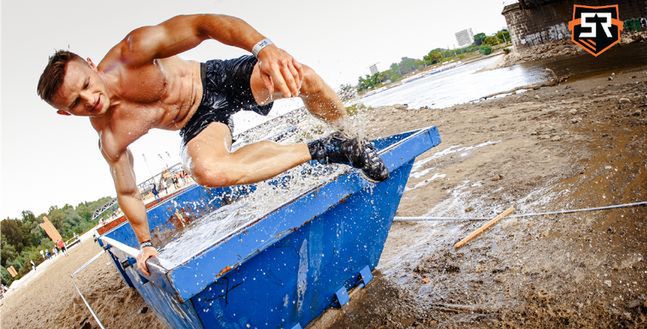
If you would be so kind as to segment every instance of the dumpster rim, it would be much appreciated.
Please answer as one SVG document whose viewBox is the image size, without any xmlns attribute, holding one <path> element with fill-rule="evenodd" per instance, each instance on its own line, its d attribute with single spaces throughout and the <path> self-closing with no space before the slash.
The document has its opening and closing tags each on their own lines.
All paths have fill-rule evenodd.
<svg viewBox="0 0 647 329">
<path fill-rule="evenodd" d="M 260 217 L 254 219 L 246 223 L 230 233 L 216 241 L 212 244 L 202 249 L 189 257 L 177 262 L 172 266 L 166 269 L 170 271 L 178 267 L 186 264 L 196 257 L 203 253 L 207 250 L 216 246 L 232 238 L 254 225 L 270 216 L 273 212 L 290 204 L 303 197 L 312 193 L 344 175 L 349 175 L 356 174 L 362 176 L 351 167 L 346 167 L 343 171 L 329 180 L 325 181 L 302 193 L 292 199 L 278 205 L 271 211 Z M 432 125 L 395 134 L 374 139 L 374 140 L 385 139 L 394 136 L 408 134 L 406 137 L 378 151 L 379 156 L 385 154 L 418 135 L 422 135 L 436 129 L 436 125 Z M 375 186 L 377 183 L 361 178 L 361 181 L 365 182 L 368 186 Z M 310 163 L 315 162 L 313 159 Z M 235 268 L 237 266 L 231 266 Z"/>
</svg>

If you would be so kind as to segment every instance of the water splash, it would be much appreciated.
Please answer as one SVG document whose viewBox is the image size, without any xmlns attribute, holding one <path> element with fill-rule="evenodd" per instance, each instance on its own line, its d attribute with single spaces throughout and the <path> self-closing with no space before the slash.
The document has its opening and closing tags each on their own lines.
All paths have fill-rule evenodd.
<svg viewBox="0 0 647 329">
<path fill-rule="evenodd" d="M 171 268 L 215 244 L 246 226 L 251 222 L 270 213 L 290 201 L 309 191 L 313 188 L 327 183 L 349 170 L 349 167 L 341 165 L 321 165 L 314 163 L 306 163 L 278 175 L 274 179 L 256 184 L 256 189 L 234 200 L 227 200 L 227 204 L 208 214 L 196 220 L 170 237 L 170 241 L 161 247 L 159 259 L 163 266 Z M 333 132 L 334 128 L 308 114 L 305 110 L 298 110 L 287 116 L 281 117 L 256 127 L 236 136 L 233 149 L 251 143 L 262 140 L 271 140 L 281 143 L 300 143 L 324 136 Z"/>
</svg>

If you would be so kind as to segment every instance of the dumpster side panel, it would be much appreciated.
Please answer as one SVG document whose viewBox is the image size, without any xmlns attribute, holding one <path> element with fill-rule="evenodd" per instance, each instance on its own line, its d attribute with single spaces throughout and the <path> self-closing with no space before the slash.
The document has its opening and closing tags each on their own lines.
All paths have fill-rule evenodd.
<svg viewBox="0 0 647 329">
<path fill-rule="evenodd" d="M 360 281 L 359 273 L 364 267 L 375 268 L 383 250 L 385 241 L 413 164 L 412 160 L 391 173 L 392 177 L 386 182 L 365 188 L 347 198 L 305 224 L 292 233 L 232 270 L 191 299 L 198 315 L 206 328 L 291 328 L 298 323 L 304 327 L 329 307 L 336 304 L 335 292 L 343 287 L 349 289 L 358 285 Z M 378 202 L 385 199 L 389 202 Z"/>
<path fill-rule="evenodd" d="M 148 281 L 139 274 L 132 265 L 124 270 L 118 263 L 125 261 L 128 255 L 115 248 L 111 248 L 109 252 L 115 261 L 115 264 L 129 282 L 131 286 L 135 288 L 146 302 L 156 313 L 160 317 L 165 321 L 170 328 L 189 328 L 202 329 L 203 327 L 201 322 L 195 311 L 191 301 L 182 303 L 176 298 Z"/>
<path fill-rule="evenodd" d="M 134 282 L 135 287 L 147 303 L 154 309 L 158 316 L 162 316 L 171 328 L 192 328 L 199 329 L 203 328 L 202 324 L 194 309 L 193 305 L 189 302 L 180 303 L 173 296 L 149 283 L 151 282 L 143 283 L 141 279 L 134 269 L 129 269 L 132 278 L 137 277 Z"/>
</svg>

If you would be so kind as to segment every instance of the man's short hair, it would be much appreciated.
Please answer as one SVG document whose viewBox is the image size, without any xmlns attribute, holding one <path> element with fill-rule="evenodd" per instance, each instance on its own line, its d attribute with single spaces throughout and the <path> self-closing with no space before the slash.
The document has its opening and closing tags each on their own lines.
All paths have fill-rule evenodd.
<svg viewBox="0 0 647 329">
<path fill-rule="evenodd" d="M 38 82 L 37 93 L 42 99 L 51 104 L 52 103 L 52 99 L 62 84 L 65 76 L 67 63 L 76 59 L 83 61 L 81 57 L 72 52 L 64 50 L 59 50 L 49 57 L 48 63 L 43 72 Z"/>
</svg>

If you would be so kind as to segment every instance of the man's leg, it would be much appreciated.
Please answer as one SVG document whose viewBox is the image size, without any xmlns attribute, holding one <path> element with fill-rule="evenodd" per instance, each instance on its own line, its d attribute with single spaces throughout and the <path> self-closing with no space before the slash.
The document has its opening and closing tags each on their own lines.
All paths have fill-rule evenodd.
<svg viewBox="0 0 647 329">
<path fill-rule="evenodd" d="M 341 134 L 337 133 L 315 141 L 308 143 L 308 151 L 311 158 L 325 163 L 350 163 L 353 167 L 360 168 L 369 179 L 376 181 L 384 181 L 388 176 L 388 171 L 384 163 L 379 157 L 371 144 L 360 141 L 355 134 L 349 131 L 344 122 L 345 110 L 343 104 L 337 95 L 323 80 L 317 73 L 306 65 L 302 65 L 303 79 L 299 95 L 310 113 L 332 124 Z M 258 63 L 253 70 L 250 82 L 252 93 L 257 104 L 262 105 L 276 99 L 282 98 L 280 93 L 270 94 L 264 84 Z"/>
<path fill-rule="evenodd" d="M 218 122 L 213 122 L 187 144 L 186 151 L 190 159 L 189 167 L 198 184 L 210 187 L 224 186 L 253 183 L 265 180 L 307 161 L 311 159 L 307 144 L 282 145 L 268 141 L 262 141 L 241 147 L 234 152 L 230 152 L 231 142 L 231 133 L 228 126 Z"/>
</svg>

